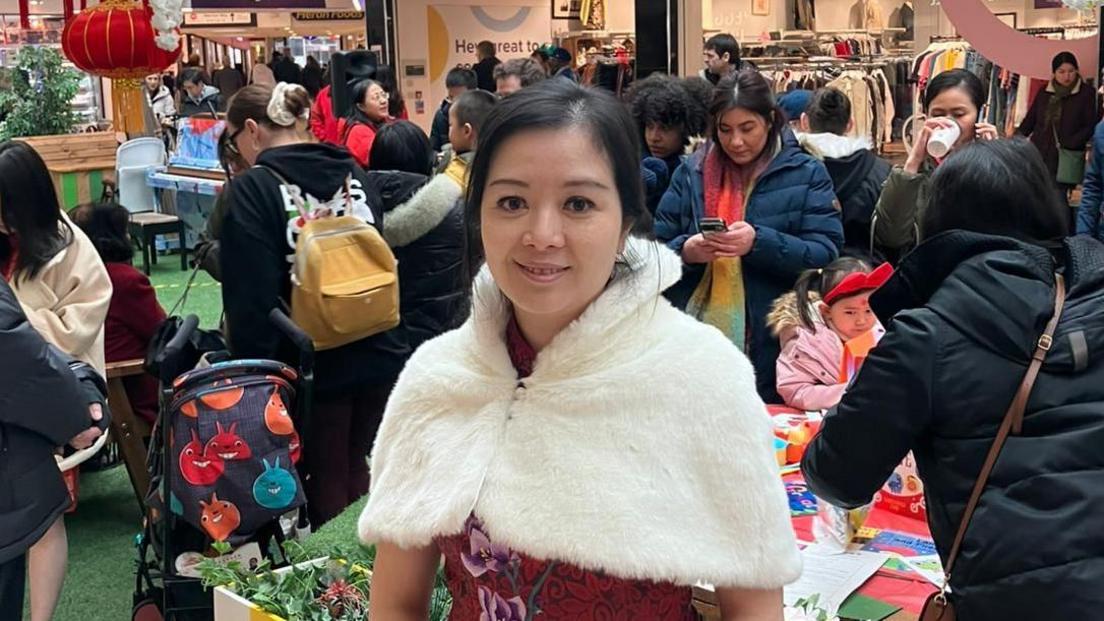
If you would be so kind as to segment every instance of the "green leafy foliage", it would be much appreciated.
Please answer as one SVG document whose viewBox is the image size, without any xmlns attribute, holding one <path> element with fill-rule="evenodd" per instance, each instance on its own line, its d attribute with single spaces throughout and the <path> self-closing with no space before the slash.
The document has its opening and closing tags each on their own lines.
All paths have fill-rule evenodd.
<svg viewBox="0 0 1104 621">
<path fill-rule="evenodd" d="M 290 621 L 361 621 L 366 618 L 370 593 L 370 570 L 374 563 L 374 549 L 357 547 L 355 552 L 342 548 L 333 550 L 325 563 L 310 563 L 310 555 L 298 542 L 290 541 L 284 544 L 284 554 L 293 567 L 280 575 L 276 573 L 266 559 L 253 571 L 236 561 L 225 562 L 213 559 L 203 560 L 197 567 L 205 587 L 224 586 L 232 589 L 240 596 L 254 603 L 264 611 Z M 451 608 L 451 599 L 445 586 L 443 576 L 439 572 L 430 604 L 430 621 L 445 621 Z M 219 554 L 229 553 L 230 546 L 221 542 L 213 546 Z"/>
<path fill-rule="evenodd" d="M 47 47 L 23 46 L 16 56 L 17 67 L 9 72 L 1 82 L 6 84 L 0 91 L 0 141 L 18 137 L 63 134 L 71 132 L 78 119 L 71 109 L 71 102 L 78 91 L 80 76 L 76 71 L 63 66 L 63 58 L 58 50 Z"/>
</svg>

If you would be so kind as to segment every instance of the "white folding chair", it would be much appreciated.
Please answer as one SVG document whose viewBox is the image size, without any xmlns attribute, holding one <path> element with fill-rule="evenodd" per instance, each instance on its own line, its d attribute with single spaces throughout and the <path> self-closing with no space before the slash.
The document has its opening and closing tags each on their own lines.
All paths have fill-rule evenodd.
<svg viewBox="0 0 1104 621">
<path fill-rule="evenodd" d="M 150 168 L 164 165 L 166 160 L 165 144 L 159 138 L 143 137 L 127 141 L 118 147 L 116 158 L 117 201 L 132 213 L 137 213 L 154 211 L 157 203 L 154 194 L 154 189 L 147 184 L 147 175 Z"/>
</svg>

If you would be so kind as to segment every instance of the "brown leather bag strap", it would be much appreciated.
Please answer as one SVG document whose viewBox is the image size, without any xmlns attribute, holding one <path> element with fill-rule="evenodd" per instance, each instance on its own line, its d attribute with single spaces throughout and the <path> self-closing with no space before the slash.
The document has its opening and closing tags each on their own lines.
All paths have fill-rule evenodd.
<svg viewBox="0 0 1104 621">
<path fill-rule="evenodd" d="M 974 486 L 965 510 L 944 569 L 945 578 L 948 584 L 953 567 L 958 555 L 971 519 L 987 483 L 992 470 L 1010 432 L 1018 435 L 1021 431 L 1023 419 L 1028 400 L 1043 363 L 1053 343 L 1053 338 L 1063 310 L 1065 299 L 1065 287 L 1063 275 L 1056 274 L 1056 284 L 1054 312 L 1038 342 L 1027 370 L 986 457 L 984 464 Z"/>
</svg>

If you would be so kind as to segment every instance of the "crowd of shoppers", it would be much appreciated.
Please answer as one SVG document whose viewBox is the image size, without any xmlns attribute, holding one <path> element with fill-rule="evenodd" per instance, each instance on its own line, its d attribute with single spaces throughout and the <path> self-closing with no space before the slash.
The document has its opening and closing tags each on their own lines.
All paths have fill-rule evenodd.
<svg viewBox="0 0 1104 621">
<path fill-rule="evenodd" d="M 944 562 L 956 554 L 956 533 L 993 440 L 1004 442 L 951 580 L 951 597 L 961 619 L 1090 618 L 1103 604 L 1104 538 L 1084 524 L 1104 505 L 1096 443 L 1104 433 L 1100 294 L 1104 278 L 1104 130 L 1094 89 L 1070 53 L 1053 58 L 1053 79 L 1032 103 L 1018 138 L 1004 139 L 982 117 L 987 87 L 971 71 L 948 70 L 930 79 L 920 97 L 923 113 L 903 165 L 893 168 L 866 138 L 854 137 L 851 100 L 833 87 L 777 97 L 729 34 L 705 42 L 701 77 L 650 76 L 636 82 L 623 101 L 599 88 L 580 87 L 568 51 L 548 45 L 528 57 L 498 60 L 493 42 L 478 43 L 474 65 L 451 68 L 428 134 L 411 121 L 393 68 L 373 62 L 332 80 L 313 57 L 301 69 L 287 49 L 246 76 L 226 65 L 211 75 L 192 65 L 180 74 L 179 109 L 160 75 L 145 80 L 150 108 L 159 121 L 197 114 L 226 115 L 219 151 L 231 179 L 208 234 L 204 265 L 220 277 L 230 354 L 295 362 L 298 353 L 278 330 L 257 318 L 289 305 L 298 233 L 311 218 L 348 215 L 377 230 L 397 261 L 399 325 L 317 354 L 314 400 L 300 467 L 312 523 L 320 527 L 371 490 L 359 523 L 360 538 L 377 546 L 371 603 L 373 617 L 424 618 L 441 561 L 457 620 L 475 620 L 492 608 L 516 619 L 535 609 L 552 620 L 595 615 L 612 608 L 628 618 L 693 619 L 692 585 L 713 583 L 725 619 L 779 618 L 782 587 L 800 575 L 800 562 L 771 445 L 766 403 L 829 412 L 803 459 L 804 476 L 821 501 L 846 509 L 866 505 L 910 450 L 923 477 L 932 536 Z M 109 360 L 135 356 L 165 316 L 146 278 L 134 269 L 125 208 L 90 204 L 62 214 L 41 161 L 28 146 L 0 145 L 0 337 L 27 351 L 26 382 L 58 388 L 42 408 L 57 419 L 45 433 L 21 405 L 0 409 L 0 432 L 21 450 L 0 457 L 43 482 L 13 537 L 0 536 L 0 596 L 19 591 L 28 568 L 33 620 L 48 619 L 62 583 L 65 543 L 56 468 L 42 465 L 54 445 L 86 446 L 101 428 L 105 325 Z M 1004 414 L 1033 357 L 1042 362 L 1021 421 L 1005 441 Z M 1066 166 L 1092 142 L 1074 238 Z M 154 385 L 136 381 L 126 386 L 139 416 L 156 417 Z M 933 158 L 928 142 L 956 133 L 948 154 Z M 1056 333 L 1036 346 L 1053 315 Z"/>
</svg>

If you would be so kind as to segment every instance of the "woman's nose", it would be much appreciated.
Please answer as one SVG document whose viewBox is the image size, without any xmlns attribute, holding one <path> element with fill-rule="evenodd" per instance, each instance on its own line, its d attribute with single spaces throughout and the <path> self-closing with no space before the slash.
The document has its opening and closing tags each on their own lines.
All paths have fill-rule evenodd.
<svg viewBox="0 0 1104 621">
<path fill-rule="evenodd" d="M 542 207 L 532 211 L 529 220 L 529 229 L 524 240 L 529 245 L 539 249 L 562 246 L 564 242 L 562 219 L 558 209 L 550 207 Z"/>
</svg>

